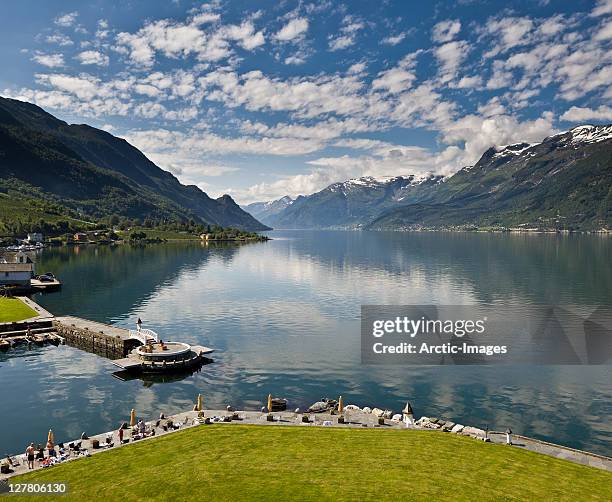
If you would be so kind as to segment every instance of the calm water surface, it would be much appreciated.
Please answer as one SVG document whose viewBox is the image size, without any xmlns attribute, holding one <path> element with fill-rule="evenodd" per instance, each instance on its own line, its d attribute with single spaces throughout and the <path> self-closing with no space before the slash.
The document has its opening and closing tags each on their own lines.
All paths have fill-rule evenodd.
<svg viewBox="0 0 612 502">
<path fill-rule="evenodd" d="M 204 394 L 206 407 L 238 406 L 259 409 L 269 393 L 289 398 L 291 408 L 304 407 L 324 396 L 344 395 L 346 402 L 399 409 L 410 399 L 417 415 L 445 416 L 459 422 L 493 429 L 512 428 L 515 432 L 612 455 L 612 370 L 610 366 L 485 367 L 465 366 L 425 367 L 365 366 L 360 363 L 360 304 L 486 304 L 523 303 L 612 304 L 612 240 L 593 236 L 492 235 L 484 234 L 320 232 L 272 232 L 273 241 L 242 246 L 206 247 L 198 243 L 161 245 L 46 249 L 39 258 L 38 271 L 54 271 L 66 284 L 61 292 L 34 298 L 54 314 L 70 314 L 131 328 L 138 317 L 164 337 L 215 347 L 214 363 L 187 377 L 163 382 L 137 379 L 123 381 L 113 376 L 115 368 L 108 360 L 67 346 L 13 350 L 0 356 L 0 402 L 3 425 L 0 429 L 0 452 L 21 452 L 29 441 L 43 442 L 52 426 L 59 441 L 113 429 L 134 409 L 146 419 L 191 408 L 198 392 Z"/>
</svg>

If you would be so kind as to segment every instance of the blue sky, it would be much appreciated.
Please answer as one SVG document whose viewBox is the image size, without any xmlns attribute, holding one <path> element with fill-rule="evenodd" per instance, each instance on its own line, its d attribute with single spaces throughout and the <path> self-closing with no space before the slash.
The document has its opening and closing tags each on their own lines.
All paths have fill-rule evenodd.
<svg viewBox="0 0 612 502">
<path fill-rule="evenodd" d="M 612 123 L 612 0 L 540 1 L 467 0 L 452 2 L 223 1 L 208 3 L 179 1 L 39 1 L 3 2 L 0 20 L 0 95 L 34 102 L 68 122 L 87 123 L 125 138 L 185 183 L 196 184 L 213 196 L 229 193 L 242 203 L 312 193 L 333 182 L 364 175 L 382 176 L 427 172 L 451 173 L 475 162 L 487 147 L 524 141 L 533 142 L 581 123 Z"/>
</svg>

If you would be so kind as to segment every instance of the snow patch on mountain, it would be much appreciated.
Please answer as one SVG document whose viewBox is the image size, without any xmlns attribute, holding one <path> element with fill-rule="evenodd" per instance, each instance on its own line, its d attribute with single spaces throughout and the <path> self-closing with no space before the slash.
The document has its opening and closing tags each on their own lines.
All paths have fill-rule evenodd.
<svg viewBox="0 0 612 502">
<path fill-rule="evenodd" d="M 497 152 L 492 158 L 497 158 L 504 157 L 510 155 L 520 155 L 524 152 L 532 147 L 541 144 L 539 143 L 519 143 L 515 144 L 497 147 L 495 148 Z"/>
<path fill-rule="evenodd" d="M 607 140 L 612 138 L 612 125 L 601 126 L 583 125 L 574 128 L 569 131 L 571 135 L 570 141 L 572 144 L 587 143 L 594 143 Z"/>
</svg>

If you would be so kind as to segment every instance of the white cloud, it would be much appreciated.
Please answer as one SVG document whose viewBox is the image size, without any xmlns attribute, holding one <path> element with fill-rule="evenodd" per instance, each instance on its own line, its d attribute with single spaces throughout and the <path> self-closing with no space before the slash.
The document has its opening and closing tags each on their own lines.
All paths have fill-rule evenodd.
<svg viewBox="0 0 612 502">
<path fill-rule="evenodd" d="M 483 81 L 481 75 L 476 75 L 472 76 L 465 76 L 460 79 L 453 87 L 460 89 L 464 89 L 477 88 L 482 86 Z"/>
<path fill-rule="evenodd" d="M 169 58 L 184 58 L 194 53 L 199 61 L 218 61 L 230 57 L 233 53 L 229 42 L 235 42 L 245 50 L 252 50 L 264 44 L 265 38 L 263 31 L 257 31 L 252 20 L 246 20 L 238 25 L 211 26 L 209 29 L 201 27 L 204 21 L 208 22 L 216 18 L 216 14 L 203 13 L 195 16 L 185 22 L 179 22 L 167 19 L 160 20 L 147 23 L 135 33 L 122 32 L 117 35 L 115 50 L 128 56 L 130 61 L 138 66 L 149 67 L 153 65 L 156 53 L 160 53 Z"/>
<path fill-rule="evenodd" d="M 214 23 L 220 19 L 220 15 L 218 13 L 208 12 L 204 12 L 197 14 L 192 18 L 191 23 L 194 25 L 201 25 L 210 23 Z"/>
<path fill-rule="evenodd" d="M 459 161 L 465 165 L 471 165 L 477 161 L 485 150 L 495 145 L 504 145 L 522 142 L 537 142 L 557 131 L 553 126 L 553 114 L 548 112 L 536 119 L 521 121 L 516 117 L 509 115 L 498 115 L 490 117 L 484 117 L 477 115 L 468 115 L 444 125 L 441 131 L 444 144 L 464 144 L 463 153 Z"/>
<path fill-rule="evenodd" d="M 56 18 L 55 17 L 54 23 L 59 26 L 65 27 L 69 27 L 73 25 L 78 15 L 78 12 L 74 11 L 76 12 L 72 12 L 61 15 Z"/>
<path fill-rule="evenodd" d="M 376 90 L 382 89 L 392 93 L 398 93 L 406 90 L 410 88 L 416 79 L 416 75 L 412 72 L 401 68 L 394 68 L 380 73 L 378 77 L 372 83 L 372 88 Z"/>
<path fill-rule="evenodd" d="M 432 40 L 437 43 L 441 43 L 448 42 L 454 39 L 456 35 L 460 32 L 461 28 L 461 22 L 458 20 L 446 20 L 438 23 L 433 27 L 432 36 Z"/>
<path fill-rule="evenodd" d="M 582 122 L 591 120 L 600 121 L 608 121 L 612 122 L 612 107 L 603 105 L 595 109 L 573 106 L 571 108 L 561 115 L 560 119 L 564 121 L 575 122 Z"/>
<path fill-rule="evenodd" d="M 466 41 L 460 40 L 445 43 L 437 47 L 434 52 L 439 64 L 439 69 L 442 82 L 447 82 L 453 79 L 457 74 L 459 68 L 467 56 L 470 49 L 469 45 Z"/>
<path fill-rule="evenodd" d="M 329 51 L 336 51 L 344 49 L 352 45 L 354 45 L 355 41 L 355 37 L 351 35 L 345 35 L 330 39 L 329 44 Z"/>
<path fill-rule="evenodd" d="M 42 65 L 46 66 L 50 68 L 62 67 L 64 64 L 64 59 L 62 54 L 47 54 L 37 53 L 31 58 L 36 62 Z"/>
<path fill-rule="evenodd" d="M 161 20 L 147 24 L 135 34 L 124 32 L 117 34 L 117 42 L 120 47 L 126 48 L 129 52 L 131 61 L 142 66 L 149 66 L 153 64 L 156 50 L 167 56 L 174 58 L 195 52 L 202 55 L 208 54 L 207 59 L 220 59 L 230 53 L 224 43 L 221 53 L 217 52 L 219 43 L 215 44 L 213 52 L 206 45 L 207 40 L 205 34 L 195 25 L 187 25 L 166 20 Z"/>
<path fill-rule="evenodd" d="M 597 4 L 593 10 L 592 9 L 591 15 L 595 17 L 610 14 L 612 14 L 612 0 L 597 0 Z"/>
<path fill-rule="evenodd" d="M 231 25 L 223 27 L 220 31 L 221 36 L 230 40 L 237 41 L 245 50 L 251 50 L 264 44 L 265 42 L 263 31 L 256 31 L 252 21 L 245 21 L 239 25 Z"/>
<path fill-rule="evenodd" d="M 282 122 L 272 126 L 259 122 L 244 121 L 241 125 L 241 131 L 248 134 L 271 137 L 282 138 L 311 139 L 322 141 L 333 139 L 346 134 L 376 130 L 378 126 L 352 117 L 342 120 L 333 118 L 317 122 L 311 125 L 305 125 L 297 123 L 286 123 Z"/>
<path fill-rule="evenodd" d="M 220 70 L 216 70 L 199 79 L 206 89 L 206 99 L 221 102 L 230 107 L 244 106 L 249 111 L 284 111 L 293 112 L 301 116 L 311 117 L 331 112 L 343 115 L 360 112 L 368 107 L 368 99 L 360 94 L 364 86 L 355 75 L 340 76 L 336 75 L 326 75 L 315 77 L 296 78 L 285 80 L 271 78 L 258 71 L 253 71 L 240 75 L 235 72 Z"/>
<path fill-rule="evenodd" d="M 498 41 L 489 51 L 484 54 L 485 57 L 491 57 L 515 47 L 527 44 L 530 40 L 530 34 L 534 26 L 533 20 L 527 17 L 507 17 L 505 18 L 492 18 L 487 20 L 484 32 Z"/>
<path fill-rule="evenodd" d="M 277 32 L 274 36 L 275 39 L 281 41 L 290 41 L 302 38 L 308 29 L 309 23 L 307 18 L 302 17 L 298 17 L 292 19 Z"/>
<path fill-rule="evenodd" d="M 343 19 L 339 34 L 335 36 L 330 36 L 329 39 L 328 47 L 331 52 L 348 48 L 356 43 L 356 34 L 365 27 L 364 23 L 353 16 L 347 15 Z"/>
<path fill-rule="evenodd" d="M 286 156 L 307 154 L 320 150 L 324 143 L 316 139 L 302 139 L 283 137 L 257 137 L 251 136 L 229 137 L 207 132 L 195 131 L 184 132 L 176 130 L 156 129 L 131 131 L 126 134 L 127 139 L 148 154 L 156 154 L 178 152 L 186 158 L 201 158 L 211 154 L 217 155 L 234 153 L 258 155 L 271 155 Z"/>
<path fill-rule="evenodd" d="M 46 42 L 52 44 L 56 44 L 60 46 L 68 46 L 73 45 L 73 41 L 67 36 L 60 33 L 55 33 L 57 34 L 50 35 L 45 38 Z"/>
<path fill-rule="evenodd" d="M 289 56 L 285 58 L 284 63 L 290 65 L 300 65 L 305 63 L 306 61 L 305 56 L 301 53 L 296 53 L 296 54 Z"/>
<path fill-rule="evenodd" d="M 83 65 L 88 65 L 107 66 L 109 63 L 109 57 L 106 55 L 94 50 L 87 50 L 89 51 L 84 51 L 78 54 L 76 57 Z"/>
<path fill-rule="evenodd" d="M 406 36 L 406 32 L 402 32 L 396 35 L 391 35 L 384 38 L 381 41 L 382 44 L 394 46 L 400 43 L 404 40 Z"/>
<path fill-rule="evenodd" d="M 360 74 L 364 72 L 365 71 L 367 67 L 366 63 L 362 62 L 352 64 L 347 71 L 348 74 Z"/>
<path fill-rule="evenodd" d="M 80 99 L 87 100 L 99 96 L 106 97 L 110 96 L 110 89 L 103 91 L 99 84 L 99 80 L 93 77 L 86 75 L 78 76 L 74 76 L 63 74 L 37 74 L 37 81 L 41 83 L 45 83 L 54 88 L 60 91 L 64 91 L 74 95 Z"/>
<path fill-rule="evenodd" d="M 602 23 L 601 27 L 600 27 L 595 36 L 595 40 L 603 41 L 612 39 L 612 19 L 606 22 Z"/>
</svg>

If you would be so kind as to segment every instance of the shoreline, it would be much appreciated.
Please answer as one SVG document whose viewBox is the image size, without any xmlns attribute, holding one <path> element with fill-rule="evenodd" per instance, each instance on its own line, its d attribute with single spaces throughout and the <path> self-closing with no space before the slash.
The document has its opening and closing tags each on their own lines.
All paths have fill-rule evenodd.
<svg viewBox="0 0 612 502">
<path fill-rule="evenodd" d="M 612 229 L 592 230 L 533 229 L 501 228 L 476 228 L 472 229 L 464 228 L 459 228 L 455 229 L 449 228 L 410 228 L 382 229 L 372 229 L 356 227 L 326 227 L 322 228 L 273 228 L 272 231 L 300 231 L 304 232 L 311 231 L 331 231 L 360 232 L 373 233 L 377 232 L 398 233 L 461 233 L 476 234 L 480 233 L 503 234 L 560 235 L 591 235 L 612 236 Z"/>
<path fill-rule="evenodd" d="M 146 430 L 153 433 L 136 440 L 131 428 L 125 429 L 124 443 L 120 444 L 117 430 L 97 434 L 86 438 L 60 442 L 66 454 L 63 460 L 48 467 L 43 467 L 42 462 L 36 461 L 34 469 L 28 469 L 24 454 L 10 455 L 20 463 L 9 473 L 0 473 L 0 481 L 72 461 L 164 436 L 187 429 L 215 424 L 224 425 L 339 428 L 361 430 L 365 428 L 383 431 L 388 430 L 403 430 L 407 433 L 414 431 L 460 435 L 479 441 L 497 444 L 506 444 L 506 433 L 498 431 L 489 431 L 486 440 L 480 434 L 482 430 L 467 426 L 457 432 L 427 426 L 433 419 L 422 417 L 410 426 L 399 420 L 386 419 L 381 425 L 376 415 L 348 406 L 345 410 L 346 423 L 338 423 L 338 414 L 326 413 L 306 413 L 285 411 L 269 413 L 259 411 L 207 410 L 182 412 L 167 417 L 145 422 Z M 612 473 L 612 458 L 602 455 L 575 449 L 512 433 L 512 448 L 518 448 L 606 471 Z M 80 452 L 76 453 L 66 446 L 80 444 Z M 57 458 L 61 458 L 59 446 L 55 446 Z M 108 437 L 113 446 L 107 446 Z M 306 415 L 309 421 L 303 422 Z M 96 441 L 101 447 L 95 447 Z"/>
</svg>

